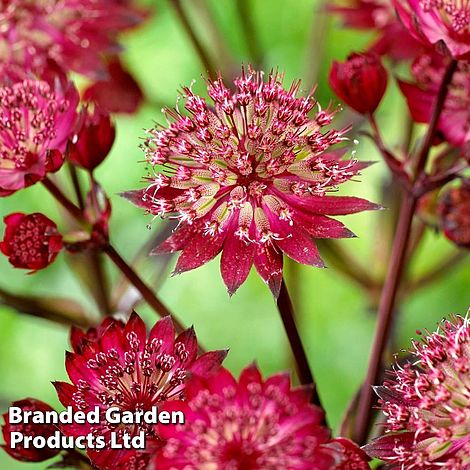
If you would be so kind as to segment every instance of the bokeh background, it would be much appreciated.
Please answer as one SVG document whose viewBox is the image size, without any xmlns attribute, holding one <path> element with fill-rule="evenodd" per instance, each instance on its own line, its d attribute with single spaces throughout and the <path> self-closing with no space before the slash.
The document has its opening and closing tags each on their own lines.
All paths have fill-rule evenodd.
<svg viewBox="0 0 470 470">
<path fill-rule="evenodd" d="M 111 225 L 112 240 L 127 260 L 131 260 L 140 247 L 160 229 L 158 220 L 149 231 L 143 212 L 118 197 L 120 191 L 137 188 L 145 171 L 138 145 L 144 129 L 152 126 L 153 121 L 165 122 L 159 109 L 164 105 L 174 105 L 178 88 L 195 80 L 194 90 L 204 92 L 203 69 L 191 43 L 168 1 L 144 2 L 154 8 L 154 14 L 143 26 L 125 35 L 123 59 L 150 98 L 137 115 L 116 117 L 117 139 L 111 154 L 98 170 L 96 176 L 110 196 L 113 206 Z M 286 277 L 293 297 L 302 336 L 331 425 L 336 430 L 347 405 L 364 376 L 375 321 L 375 307 L 370 295 L 333 267 L 323 269 L 287 264 Z M 265 375 L 292 368 L 292 362 L 287 341 L 270 292 L 254 272 L 234 296 L 229 298 L 221 280 L 217 259 L 198 270 L 170 278 L 173 259 L 153 284 L 155 290 L 184 323 L 194 325 L 200 340 L 207 349 L 231 348 L 225 365 L 236 374 L 249 363 L 256 360 Z M 285 72 L 286 82 L 302 77 L 305 91 L 318 81 L 316 96 L 323 107 L 337 102 L 328 87 L 327 76 L 332 60 L 345 58 L 351 50 L 360 50 L 371 40 L 371 35 L 345 30 L 336 18 L 324 14 L 323 5 L 314 0 L 239 0 L 251 19 L 264 70 L 278 68 Z M 64 352 L 68 347 L 68 329 L 56 323 L 19 313 L 7 306 L 0 305 L 0 411 L 4 412 L 11 401 L 31 396 L 59 406 L 51 380 L 65 380 Z M 414 293 L 402 302 L 393 340 L 396 351 L 407 346 L 416 329 L 433 329 L 442 317 L 452 312 L 465 314 L 469 303 L 470 265 L 463 261 L 438 281 Z M 245 20 L 241 17 L 236 0 L 183 0 L 183 4 L 205 46 L 216 58 L 216 63 L 225 68 L 235 67 L 252 62 L 254 49 L 247 46 Z M 96 307 L 78 281 L 74 266 L 63 254 L 48 269 L 29 276 L 10 267 L 5 257 L 0 257 L 0 288 L 19 293 L 70 297 L 85 305 L 90 318 L 98 318 Z M 381 253 L 389 246 L 384 231 L 392 214 L 390 210 L 349 216 L 344 220 L 359 238 L 339 241 L 370 274 L 381 276 L 386 268 Z M 357 158 L 367 160 L 377 160 L 377 164 L 364 172 L 360 182 L 348 183 L 343 191 L 386 204 L 382 189 L 387 179 L 387 171 L 378 154 L 365 137 L 358 137 Z M 15 211 L 40 211 L 57 221 L 64 215 L 39 184 L 0 201 L 0 217 Z M 376 117 L 390 146 L 400 142 L 405 132 L 405 105 L 391 79 L 385 100 Z M 428 230 L 412 263 L 408 283 L 455 253 L 455 249 L 436 232 Z M 139 267 L 145 279 L 153 279 L 162 266 L 161 260 L 148 259 Z M 0 468 L 15 470 L 24 466 L 1 452 Z M 155 319 L 155 313 L 141 305 L 139 311 L 150 325 Z M 357 116 L 345 111 L 339 121 L 357 120 Z M 114 283 L 119 280 L 112 266 L 106 266 Z M 219 34 L 207 20 L 209 13 L 215 18 Z M 46 464 L 28 464 L 30 469 L 45 468 Z"/>
</svg>

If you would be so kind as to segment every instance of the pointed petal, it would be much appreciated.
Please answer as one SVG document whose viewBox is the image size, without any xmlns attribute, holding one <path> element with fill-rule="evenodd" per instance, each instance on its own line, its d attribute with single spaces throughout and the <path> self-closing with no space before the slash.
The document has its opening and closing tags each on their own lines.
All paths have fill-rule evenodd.
<svg viewBox="0 0 470 470">
<path fill-rule="evenodd" d="M 275 298 L 279 296 L 282 279 L 283 265 L 283 256 L 281 250 L 278 250 L 270 244 L 264 243 L 257 246 L 257 250 L 255 254 L 254 262 L 257 272 L 270 288 Z"/>
<path fill-rule="evenodd" d="M 204 353 L 198 358 L 196 360 L 191 367 L 190 372 L 195 375 L 203 377 L 207 377 L 213 374 L 218 371 L 223 361 L 228 354 L 228 350 L 218 350 Z"/>
<path fill-rule="evenodd" d="M 352 238 L 356 235 L 351 231 L 341 222 L 326 216 L 310 214 L 304 211 L 295 210 L 295 219 L 309 234 L 315 238 Z"/>
<path fill-rule="evenodd" d="M 410 449 L 414 447 L 414 432 L 404 432 L 402 433 L 387 434 L 370 442 L 361 449 L 371 457 L 378 458 L 384 460 L 390 459 L 396 457 L 395 449 L 402 446 L 406 449 Z"/>
<path fill-rule="evenodd" d="M 76 391 L 76 387 L 68 383 L 61 381 L 52 382 L 52 384 L 55 387 L 59 400 L 65 408 L 66 407 L 74 404 L 73 395 Z"/>
<path fill-rule="evenodd" d="M 177 343 L 181 343 L 183 344 L 188 355 L 184 362 L 187 364 L 191 364 L 195 358 L 197 354 L 197 348 L 198 346 L 196 334 L 193 327 L 190 327 L 178 336 L 175 341 L 175 348 Z"/>
<path fill-rule="evenodd" d="M 146 344 L 146 325 L 140 317 L 136 312 L 132 312 L 132 313 L 124 329 L 124 337 L 127 341 L 127 335 L 130 333 L 136 333 L 139 343 L 139 348 L 142 352 Z"/>
<path fill-rule="evenodd" d="M 161 340 L 162 344 L 161 351 L 165 353 L 173 353 L 175 334 L 175 328 L 172 320 L 170 316 L 166 316 L 159 320 L 153 327 L 150 332 L 149 337 L 149 343 L 155 338 Z"/>
<path fill-rule="evenodd" d="M 256 247 L 254 243 L 247 243 L 236 236 L 233 231 L 228 234 L 223 246 L 223 250 L 221 258 L 221 274 L 230 295 L 234 294 L 247 278 L 252 266 Z"/>
<path fill-rule="evenodd" d="M 188 241 L 195 231 L 194 227 L 189 225 L 184 225 L 179 228 L 169 237 L 150 252 L 150 255 L 156 255 L 164 253 L 173 253 L 182 250 L 185 246 Z"/>
<path fill-rule="evenodd" d="M 382 206 L 370 202 L 362 198 L 345 196 L 312 196 L 304 197 L 290 196 L 286 197 L 285 195 L 282 197 L 295 207 L 310 213 L 322 215 L 346 215 L 367 210 L 377 210 L 382 208 Z"/>
<path fill-rule="evenodd" d="M 321 258 L 318 250 L 312 238 L 302 229 L 293 226 L 291 229 L 291 236 L 287 236 L 281 240 L 276 241 L 276 245 L 288 256 L 295 261 L 304 264 L 320 267 L 324 267 L 324 264 Z"/>
<path fill-rule="evenodd" d="M 201 231 L 199 231 L 193 235 L 179 257 L 173 274 L 179 274 L 199 267 L 216 257 L 221 250 L 225 235 L 225 233 L 218 234 L 213 237 L 206 235 Z"/>
</svg>

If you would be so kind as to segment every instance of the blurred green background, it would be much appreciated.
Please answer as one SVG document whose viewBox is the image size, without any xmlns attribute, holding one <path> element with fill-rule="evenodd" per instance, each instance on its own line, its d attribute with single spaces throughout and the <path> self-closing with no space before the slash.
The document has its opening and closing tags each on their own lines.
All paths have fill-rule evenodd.
<svg viewBox="0 0 470 470">
<path fill-rule="evenodd" d="M 143 212 L 118 197 L 117 192 L 138 187 L 145 172 L 138 144 L 144 128 L 151 127 L 153 120 L 164 121 L 159 110 L 162 104 L 175 105 L 176 90 L 196 79 L 195 90 L 203 91 L 202 67 L 187 36 L 167 1 L 154 1 L 155 13 L 144 26 L 122 38 L 126 49 L 123 57 L 153 103 L 144 105 L 137 116 L 116 117 L 117 139 L 111 155 L 97 171 L 97 177 L 111 198 L 113 205 L 111 227 L 112 241 L 128 261 L 158 227 L 158 221 L 149 232 Z M 356 285 L 332 268 L 324 270 L 288 264 L 286 269 L 287 281 L 295 298 L 300 329 L 331 426 L 336 430 L 347 405 L 363 378 L 374 327 L 374 313 L 368 296 Z M 221 280 L 216 260 L 201 268 L 177 277 L 164 276 L 164 281 L 154 286 L 161 297 L 185 324 L 194 324 L 200 340 L 207 349 L 231 348 L 225 365 L 236 373 L 255 359 L 265 375 L 290 368 L 292 364 L 287 342 L 270 292 L 254 272 L 234 296 L 229 298 Z M 334 99 L 327 85 L 327 73 L 333 59 L 343 59 L 352 49 L 361 50 L 371 36 L 344 29 L 336 19 L 321 20 L 321 5 L 312 0 L 253 0 L 246 3 L 262 52 L 264 69 L 278 68 L 285 71 L 286 83 L 295 78 L 307 79 L 304 89 L 309 89 L 318 71 L 317 97 L 324 108 Z M 0 306 L 0 410 L 4 411 L 11 401 L 30 396 L 58 405 L 51 381 L 65 379 L 64 350 L 68 348 L 68 329 L 48 321 L 22 315 L 5 306 Z M 439 319 L 450 312 L 465 313 L 469 303 L 470 270 L 468 263 L 463 263 L 437 283 L 421 290 L 402 304 L 400 319 L 396 326 L 396 345 L 405 348 L 417 328 L 433 329 Z M 183 4 L 208 50 L 219 52 L 219 60 L 227 64 L 230 55 L 234 64 L 250 63 L 252 59 L 245 40 L 243 24 L 234 0 L 183 0 Z M 96 316 L 96 308 L 62 256 L 48 269 L 31 276 L 10 267 L 5 257 L 0 257 L 0 287 L 19 293 L 70 296 L 86 305 L 91 317 Z M 351 251 L 369 272 L 385 270 L 376 256 L 376 248 L 384 243 L 380 232 L 391 213 L 382 211 L 349 216 L 344 220 L 359 238 L 341 241 L 341 246 Z M 381 202 L 381 185 L 388 172 L 366 137 L 361 137 L 356 157 L 366 160 L 378 160 L 377 164 L 364 172 L 360 182 L 348 183 L 345 192 Z M 0 200 L 0 217 L 15 211 L 42 211 L 58 222 L 63 214 L 40 185 Z M 404 133 L 404 103 L 391 82 L 388 93 L 377 115 L 388 144 L 396 144 Z M 417 276 L 454 251 L 452 246 L 440 236 L 429 231 L 412 264 L 412 276 Z M 213 14 L 228 51 L 224 51 L 220 37 L 216 39 L 206 21 L 207 9 Z M 24 466 L 0 452 L 0 468 L 15 469 Z M 154 313 L 144 306 L 138 309 L 150 325 L 155 319 Z M 151 275 L 156 261 L 148 260 L 142 271 L 144 278 Z M 46 468 L 46 464 L 29 464 L 29 468 Z M 107 266 L 110 275 L 116 279 L 114 267 Z M 320 32 L 324 26 L 326 33 L 322 42 Z"/>
</svg>

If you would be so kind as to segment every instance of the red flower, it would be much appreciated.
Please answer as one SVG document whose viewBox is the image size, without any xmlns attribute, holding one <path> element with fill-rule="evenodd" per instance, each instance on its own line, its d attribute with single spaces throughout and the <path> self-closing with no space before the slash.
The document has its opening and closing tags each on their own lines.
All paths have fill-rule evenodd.
<svg viewBox="0 0 470 470">
<path fill-rule="evenodd" d="M 104 420 L 104 412 L 111 407 L 117 407 L 125 411 L 150 410 L 154 405 L 159 407 L 165 402 L 183 397 L 185 390 L 185 378 L 189 374 L 206 376 L 217 370 L 226 355 L 226 351 L 216 351 L 197 356 L 197 340 L 193 329 L 188 329 L 175 338 L 175 330 L 170 317 L 165 317 L 156 323 L 147 337 L 145 325 L 137 314 L 133 314 L 125 326 L 122 322 L 107 319 L 97 328 L 80 335 L 76 332 L 72 335 L 74 352 L 66 354 L 66 368 L 72 384 L 61 382 L 54 383 L 63 406 L 72 406 L 74 410 L 89 411 L 99 405 L 103 413 L 102 424 L 64 426 L 62 430 L 66 435 L 81 436 L 92 432 L 96 435 L 103 435 L 108 441 L 111 430 L 109 423 Z M 156 429 L 150 425 L 123 425 L 119 430 L 136 436 L 142 430 L 146 435 L 146 450 L 141 453 L 129 450 L 113 450 L 108 448 L 101 450 L 88 449 L 88 455 L 96 467 L 102 470 L 118 468 L 132 468 L 129 462 L 133 462 L 136 469 L 147 463 L 151 452 L 161 445 L 161 440 Z"/>
<path fill-rule="evenodd" d="M 387 82 L 387 73 L 380 60 L 376 55 L 369 53 L 362 54 L 352 53 L 344 63 L 334 62 L 330 71 L 329 82 L 331 87 L 338 97 L 355 110 L 362 114 L 366 114 L 373 113 L 379 104 L 386 90 Z"/>
<path fill-rule="evenodd" d="M 114 142 L 115 136 L 115 128 L 111 121 L 109 114 L 101 112 L 96 106 L 93 113 L 89 112 L 86 108 L 82 111 L 81 122 L 79 126 L 79 130 L 72 140 L 68 147 L 67 158 L 70 162 L 86 169 L 92 171 L 102 162 L 109 153 Z"/>
<path fill-rule="evenodd" d="M 50 59 L 66 71 L 71 70 L 91 76 L 105 75 L 106 71 L 102 57 L 104 53 L 112 53 L 119 49 L 116 39 L 117 34 L 124 29 L 130 28 L 142 20 L 142 14 L 125 3 L 112 0 L 71 0 L 51 1 L 10 0 L 2 3 L 0 9 L 0 22 L 2 26 L 0 34 L 0 43 L 3 61 L 19 65 L 24 69 L 40 73 L 49 66 Z"/>
<path fill-rule="evenodd" d="M 144 95 L 139 85 L 132 75 L 125 69 L 117 56 L 109 60 L 107 66 L 108 75 L 103 79 L 96 82 L 89 86 L 84 92 L 83 96 L 84 100 L 93 101 L 102 109 L 112 113 L 123 113 L 132 114 L 136 112 L 144 100 Z"/>
<path fill-rule="evenodd" d="M 470 366 L 470 328 L 467 319 L 457 316 L 441 323 L 439 330 L 424 337 L 421 342 L 413 341 L 412 358 L 404 365 L 396 365 L 390 373 L 392 378 L 376 390 L 381 399 L 382 408 L 386 418 L 386 434 L 363 448 L 369 455 L 384 460 L 396 469 L 449 470 L 468 468 L 470 445 L 470 387 L 468 381 Z"/>
<path fill-rule="evenodd" d="M 16 444 L 15 448 L 11 448 L 11 433 L 16 432 L 32 437 L 41 436 L 47 439 L 52 436 L 57 430 L 56 426 L 48 424 L 22 424 L 24 423 L 14 424 L 10 424 L 8 413 L 2 415 L 5 422 L 2 428 L 2 432 L 5 443 L 2 447 L 10 456 L 17 460 L 29 462 L 40 462 L 51 458 L 57 455 L 61 449 L 41 448 L 36 448 L 31 445 L 27 448 L 21 445 Z M 36 399 L 29 398 L 18 401 L 12 403 L 11 407 L 18 407 L 25 411 L 37 411 L 42 412 L 55 411 L 49 405 Z"/>
<path fill-rule="evenodd" d="M 427 46 L 432 45 L 443 46 L 455 59 L 470 59 L 470 7 L 467 1 L 457 0 L 393 0 L 398 15 L 410 34 Z"/>
<path fill-rule="evenodd" d="M 243 370 L 238 381 L 224 368 L 208 379 L 194 378 L 189 381 L 187 387 L 187 401 L 168 404 L 167 408 L 185 410 L 185 425 L 170 425 L 160 426 L 162 435 L 166 440 L 165 445 L 154 458 L 154 467 L 160 470 L 238 469 L 249 470 L 277 470 L 281 469 L 300 470 L 330 470 L 355 468 L 341 466 L 346 460 L 345 448 L 342 442 L 329 441 L 329 430 L 321 425 L 323 413 L 317 406 L 309 404 L 310 392 L 307 388 L 292 389 L 288 374 L 279 374 L 263 380 L 257 367 L 253 365 Z M 356 466 L 361 469 L 366 467 Z"/>
<path fill-rule="evenodd" d="M 463 247 L 470 248 L 470 181 L 465 181 L 460 187 L 455 187 L 448 190 L 441 196 L 438 205 L 438 212 L 440 220 L 440 224 L 445 236 L 456 244 Z"/>
<path fill-rule="evenodd" d="M 9 258 L 9 262 L 16 268 L 29 269 L 33 272 L 46 267 L 53 262 L 59 252 L 62 248 L 62 236 L 58 233 L 56 224 L 51 220 L 42 214 L 36 213 L 26 215 L 22 213 L 15 213 L 3 218 L 6 226 L 3 240 L 0 244 L 0 251 Z"/>
<path fill-rule="evenodd" d="M 55 88 L 42 81 L 25 80 L 10 86 L 0 87 L 0 196 L 6 196 L 18 190 L 29 186 L 43 179 L 48 172 L 58 171 L 63 162 L 63 153 L 66 143 L 72 132 L 75 123 L 78 94 L 72 83 L 68 84 L 64 91 L 57 81 Z"/>
<path fill-rule="evenodd" d="M 381 55 L 387 55 L 396 60 L 408 59 L 414 57 L 422 47 L 411 35 L 397 18 L 392 2 L 388 0 L 344 0 L 328 7 L 328 10 L 341 16 L 345 25 L 356 29 L 365 30 L 374 30 L 378 35 L 378 37 L 368 50 Z M 400 38 L 399 42 L 396 38 Z"/>
<path fill-rule="evenodd" d="M 181 251 L 174 273 L 179 273 L 202 266 L 222 251 L 221 273 L 230 295 L 245 281 L 253 264 L 276 296 L 279 292 L 282 276 L 283 252 L 297 262 L 318 266 L 324 266 L 314 242 L 314 238 L 337 238 L 354 236 L 345 226 L 327 215 L 344 215 L 378 207 L 363 199 L 344 196 L 335 197 L 327 194 L 348 181 L 370 164 L 344 159 L 345 148 L 330 148 L 346 140 L 346 129 L 325 131 L 324 127 L 332 122 L 334 112 L 319 109 L 311 119 L 307 116 L 316 103 L 312 97 L 296 97 L 301 82 L 294 82 L 288 91 L 282 88 L 282 76 L 273 72 L 263 81 L 264 74 L 250 70 L 235 80 L 236 91 L 232 93 L 223 83 L 221 78 L 208 83 L 208 92 L 214 104 L 210 106 L 188 88 L 184 89 L 186 115 L 178 109 L 166 111 L 174 121 L 167 129 L 152 129 L 143 147 L 148 161 L 156 169 L 145 190 L 127 192 L 123 195 L 155 216 L 177 218 L 180 222 L 177 231 L 156 249 L 153 253 Z"/>
<path fill-rule="evenodd" d="M 411 71 L 417 83 L 411 83 L 403 81 L 399 81 L 400 88 L 407 100 L 410 112 L 415 121 L 426 123 L 430 122 L 433 108 L 449 59 L 437 54 L 425 54 L 420 56 L 414 61 Z M 470 140 L 470 128 L 468 124 L 470 117 L 470 66 L 468 62 L 460 61 L 448 87 L 448 93 L 438 125 L 438 129 L 449 143 L 460 147 Z"/>
</svg>

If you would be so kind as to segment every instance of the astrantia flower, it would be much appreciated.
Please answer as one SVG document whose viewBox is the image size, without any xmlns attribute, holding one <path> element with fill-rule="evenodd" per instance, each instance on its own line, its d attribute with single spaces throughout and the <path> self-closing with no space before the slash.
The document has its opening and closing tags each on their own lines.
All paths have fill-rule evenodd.
<svg viewBox="0 0 470 470">
<path fill-rule="evenodd" d="M 354 28 L 364 30 L 374 30 L 378 35 L 376 41 L 370 46 L 369 50 L 381 55 L 385 54 L 396 60 L 408 59 L 415 56 L 417 52 L 421 49 L 420 43 L 413 38 L 397 17 L 391 0 L 343 0 L 334 3 L 328 6 L 328 10 L 341 16 L 345 25 Z M 400 38 L 399 42 L 396 38 Z"/>
<path fill-rule="evenodd" d="M 197 340 L 193 329 L 188 329 L 175 338 L 175 331 L 171 318 L 166 317 L 157 322 L 147 337 L 145 325 L 138 315 L 133 314 L 125 326 L 122 322 L 106 319 L 101 326 L 81 335 L 73 333 L 73 347 L 75 352 L 66 354 L 66 368 L 72 384 L 61 382 L 55 383 L 59 398 L 64 406 L 72 406 L 74 410 L 89 411 L 98 405 L 103 412 L 101 424 L 65 425 L 62 430 L 67 435 L 79 436 L 91 433 L 104 436 L 108 444 L 111 431 L 136 435 L 143 431 L 146 435 L 146 451 L 118 450 L 108 448 L 101 450 L 88 449 L 88 455 L 95 466 L 101 470 L 120 468 L 146 468 L 150 453 L 162 444 L 155 426 L 143 424 L 112 426 L 103 417 L 107 408 L 116 407 L 124 411 L 151 410 L 153 406 L 160 406 L 167 401 L 184 398 L 185 381 L 187 374 L 207 376 L 217 370 L 226 355 L 226 351 L 216 351 L 197 356 Z"/>
<path fill-rule="evenodd" d="M 414 341 L 410 361 L 403 366 L 397 364 L 391 374 L 392 378 L 384 383 L 384 387 L 377 387 L 377 393 L 381 398 L 382 406 L 386 419 L 386 434 L 364 448 L 368 454 L 393 464 L 392 468 L 409 470 L 420 469 L 442 469 L 453 470 L 470 468 L 470 327 L 467 319 L 455 315 L 449 320 L 443 321 L 437 331 L 424 337 L 420 342 Z"/>
<path fill-rule="evenodd" d="M 334 61 L 329 74 L 329 83 L 336 95 L 356 111 L 362 114 L 373 113 L 379 104 L 386 90 L 387 82 L 387 73 L 380 60 L 375 54 L 367 53 L 353 53 L 342 63 Z"/>
<path fill-rule="evenodd" d="M 416 122 L 428 123 L 431 119 L 432 110 L 440 88 L 449 59 L 435 53 L 421 55 L 412 64 L 411 72 L 417 83 L 399 82 L 400 87 L 407 100 L 411 115 Z M 470 64 L 465 61 L 459 61 L 457 68 L 448 87 L 447 97 L 438 124 L 438 129 L 449 143 L 457 146 L 461 146 L 470 140 Z"/>
<path fill-rule="evenodd" d="M 470 59 L 470 6 L 467 0 L 392 0 L 399 16 L 408 31 L 418 40 L 428 46 L 433 45 L 441 46 L 456 59 Z"/>
<path fill-rule="evenodd" d="M 15 448 L 11 448 L 11 433 L 18 432 L 28 436 L 34 437 L 41 436 L 47 438 L 54 435 L 57 430 L 56 426 L 48 424 L 36 424 L 30 423 L 26 424 L 22 423 L 14 424 L 10 423 L 8 413 L 3 414 L 4 424 L 2 427 L 2 432 L 5 445 L 1 446 L 10 456 L 17 460 L 29 462 L 40 462 L 51 458 L 55 456 L 59 453 L 60 449 L 38 448 L 31 446 L 27 448 L 20 444 L 16 444 Z M 21 408 L 23 412 L 39 412 L 43 413 L 51 411 L 55 411 L 49 405 L 39 400 L 30 398 L 14 402 L 10 406 Z"/>
<path fill-rule="evenodd" d="M 59 252 L 62 248 L 62 236 L 57 230 L 56 224 L 51 220 L 42 214 L 36 213 L 26 215 L 22 213 L 15 213 L 4 217 L 5 229 L 3 241 L 0 242 L 0 251 L 8 257 L 10 263 L 16 268 L 29 269 L 33 272 L 46 267 L 53 262 Z"/>
<path fill-rule="evenodd" d="M 207 469 L 242 470 L 307 470 L 364 469 L 369 467 L 359 466 L 341 466 L 346 460 L 347 449 L 356 448 L 349 455 L 353 462 L 358 455 L 366 462 L 364 454 L 349 441 L 329 441 L 329 432 L 322 424 L 323 412 L 317 407 L 309 403 L 310 391 L 306 388 L 292 389 L 288 374 L 278 374 L 264 380 L 255 365 L 243 370 L 238 381 L 224 368 L 208 379 L 193 378 L 187 384 L 187 402 L 174 402 L 168 405 L 168 409 L 180 409 L 185 411 L 185 424 L 160 426 L 161 432 L 168 441 L 154 459 L 154 467 L 160 470 L 202 470 Z"/>
<path fill-rule="evenodd" d="M 152 129 L 143 147 L 149 164 L 154 167 L 155 176 L 150 176 L 147 189 L 125 193 L 125 197 L 155 216 L 177 218 L 180 222 L 177 231 L 156 249 L 154 253 L 182 251 L 174 272 L 179 273 L 196 268 L 211 260 L 222 250 L 221 274 L 231 294 L 245 281 L 253 264 L 276 296 L 279 292 L 282 275 L 282 252 L 298 262 L 318 266 L 324 266 L 313 239 L 349 237 L 353 234 L 341 223 L 327 216 L 348 214 L 378 207 L 364 199 L 342 196 L 330 196 L 340 185 L 356 176 L 369 163 L 361 163 L 354 159 L 342 160 L 346 150 L 334 146 L 345 141 L 346 130 L 323 129 L 332 122 L 334 112 L 319 109 L 313 116 L 308 117 L 316 103 L 312 96 L 296 97 L 301 82 L 294 82 L 288 91 L 282 88 L 282 76 L 272 72 L 265 81 L 263 75 L 250 70 L 235 80 L 235 91 L 231 92 L 220 79 L 208 83 L 208 92 L 214 104 L 209 105 L 189 88 L 183 88 L 186 114 L 179 108 L 166 112 L 173 121 L 167 129 Z"/>
<path fill-rule="evenodd" d="M 72 83 L 67 84 L 65 91 L 60 84 L 56 83 L 55 88 L 43 81 L 26 80 L 10 86 L 0 87 L 0 196 L 6 196 L 18 190 L 29 186 L 43 179 L 47 173 L 58 170 L 63 162 L 63 153 L 68 139 L 71 135 L 75 123 L 78 94 Z"/>
<path fill-rule="evenodd" d="M 49 66 L 51 59 L 66 71 L 71 70 L 91 76 L 103 75 L 107 72 L 101 55 L 118 51 L 116 40 L 117 33 L 138 23 L 142 19 L 142 15 L 124 2 L 109 0 L 0 0 L 0 22 L 2 26 L 0 33 L 0 61 L 16 64 L 27 70 L 39 73 Z"/>
<path fill-rule="evenodd" d="M 438 207 L 438 213 L 441 227 L 446 237 L 458 245 L 463 247 L 470 248 L 470 181 L 466 180 L 458 187 L 454 187 L 445 191 L 439 200 Z"/>
</svg>

